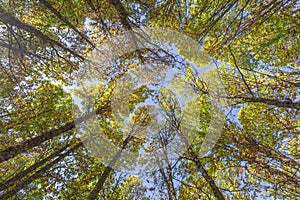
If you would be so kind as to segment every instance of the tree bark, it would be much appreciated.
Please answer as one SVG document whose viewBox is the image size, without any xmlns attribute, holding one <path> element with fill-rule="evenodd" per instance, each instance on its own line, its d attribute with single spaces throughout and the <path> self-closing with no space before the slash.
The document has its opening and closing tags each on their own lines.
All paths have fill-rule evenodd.
<svg viewBox="0 0 300 200">
<path fill-rule="evenodd" d="M 160 161 L 161 160 L 157 160 L 158 166 L 159 164 L 160 170 L 158 171 L 160 171 L 167 186 L 168 193 L 169 199 L 170 200 L 176 200 L 176 191 L 174 186 L 172 170 L 171 164 L 170 164 L 167 153 L 165 149 L 166 145 L 162 136 L 160 136 L 160 142 L 163 148 L 162 150 L 163 152 L 164 159 L 166 163 L 166 169 L 167 173 L 165 173 L 162 165 Z M 159 159 L 159 158 L 156 154 L 157 159 Z"/>
<path fill-rule="evenodd" d="M 128 18 L 128 14 L 127 14 L 125 9 L 121 2 L 118 0 L 108 0 L 109 3 L 114 6 L 117 11 L 118 11 L 121 21 L 121 22 L 126 29 L 127 30 L 132 30 L 132 28 L 129 22 Z"/>
<path fill-rule="evenodd" d="M 73 121 L 69 123 L 68 123 L 65 125 L 57 129 L 56 129 L 43 133 L 40 135 L 31 139 L 24 141 L 23 143 L 8 147 L 8 148 L 0 152 L 0 163 L 8 160 L 18 155 L 18 154 L 26 152 L 27 150 L 39 145 L 48 140 L 54 138 L 54 137 L 59 135 L 74 128 L 75 126 L 75 122 Z"/>
<path fill-rule="evenodd" d="M 97 9 L 96 8 L 91 0 L 86 0 L 89 5 L 96 14 L 97 12 L 97 22 L 99 19 L 102 26 L 103 32 L 104 30 L 105 35 L 107 35 L 109 31 L 108 30 L 107 26 L 106 25 L 100 14 L 101 14 L 99 10 Z"/>
<path fill-rule="evenodd" d="M 66 47 L 62 44 L 50 38 L 46 35 L 44 35 L 41 31 L 34 28 L 22 22 L 16 18 L 10 13 L 8 12 L 0 6 L 0 20 L 6 23 L 24 30 L 35 35 L 41 39 L 42 41 L 58 47 L 67 52 L 81 59 L 82 60 L 84 60 L 84 58 L 72 50 Z"/>
<path fill-rule="evenodd" d="M 42 160 L 38 162 L 37 162 L 25 170 L 18 173 L 8 180 L 4 181 L 5 182 L 0 183 L 0 191 L 3 190 L 7 189 L 11 186 L 18 181 L 19 181 L 33 172 L 38 168 L 42 166 L 47 162 L 58 156 L 69 147 L 70 147 L 70 144 L 68 144 L 63 147 L 59 149 L 55 152 Z"/>
<path fill-rule="evenodd" d="M 40 0 L 40 2 L 52 12 L 62 21 L 71 28 L 79 35 L 85 40 L 93 47 L 95 47 L 95 45 L 89 40 L 87 36 L 81 33 L 75 26 L 70 23 L 66 17 L 65 17 L 51 5 L 48 1 L 44 0 Z"/>
<path fill-rule="evenodd" d="M 269 105 L 273 105 L 278 107 L 287 108 L 300 109 L 300 102 L 295 102 L 288 100 L 269 99 L 265 98 L 253 98 L 243 97 L 242 99 L 247 102 L 253 102 L 264 103 Z"/>
<path fill-rule="evenodd" d="M 93 200 L 97 199 L 97 197 L 100 191 L 102 190 L 103 186 L 109 175 L 113 169 L 113 167 L 116 163 L 120 157 L 122 153 L 122 152 L 126 147 L 128 143 L 129 143 L 132 138 L 132 137 L 130 134 L 124 141 L 122 147 L 116 154 L 112 159 L 109 164 L 105 169 L 102 175 L 98 181 L 96 185 L 90 194 L 88 198 L 89 200 Z"/>
<path fill-rule="evenodd" d="M 167 189 L 169 200 L 176 200 L 176 194 L 172 178 L 172 175 L 170 178 L 170 172 L 169 170 L 171 169 L 167 169 L 168 177 L 166 174 L 160 161 L 158 160 L 157 159 L 157 163 L 160 169 L 159 170 L 162 176 L 165 183 L 166 183 Z"/>
<path fill-rule="evenodd" d="M 202 164 L 199 158 L 191 148 L 189 146 L 188 150 L 192 158 L 192 159 L 196 165 L 198 170 L 199 170 L 206 181 L 209 185 L 215 197 L 219 200 L 225 200 L 224 196 L 223 195 L 217 186 L 214 181 L 207 172 L 203 165 Z"/>
<path fill-rule="evenodd" d="M 38 136 L 31 139 L 29 139 L 23 142 L 23 143 L 8 147 L 8 148 L 0 152 L 0 163 L 6 161 L 11 158 L 12 158 L 21 153 L 23 153 L 32 148 L 36 146 L 38 146 L 44 142 L 57 136 L 67 131 L 71 130 L 76 127 L 75 126 L 75 125 L 83 122 L 89 119 L 94 116 L 94 113 L 87 113 L 87 114 L 82 117 L 81 117 L 76 120 L 70 122 L 59 128 L 46 132 L 45 132 Z M 101 113 L 106 111 L 107 107 L 107 105 L 96 110 L 95 114 L 101 114 Z"/>
<path fill-rule="evenodd" d="M 83 146 L 83 143 L 80 142 L 70 149 L 65 153 L 59 155 L 59 157 L 49 163 L 45 166 L 43 167 L 34 174 L 31 176 L 25 179 L 14 187 L 14 188 L 3 194 L 0 198 L 4 200 L 8 199 L 14 195 L 20 190 L 28 185 L 33 181 L 38 178 L 53 166 L 59 162 L 64 158 L 74 151 L 74 150 L 78 149 Z"/>
</svg>

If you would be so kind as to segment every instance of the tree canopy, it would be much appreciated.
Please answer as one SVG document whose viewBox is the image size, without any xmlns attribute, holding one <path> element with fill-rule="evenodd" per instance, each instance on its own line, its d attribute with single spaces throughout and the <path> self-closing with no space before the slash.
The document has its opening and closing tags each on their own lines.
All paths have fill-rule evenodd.
<svg viewBox="0 0 300 200">
<path fill-rule="evenodd" d="M 161 1 L 147 0 L 11 0 L 0 1 L 0 199 L 152 199 L 219 199 L 300 199 L 300 55 L 300 4 L 298 0 L 184 0 L 180 1 L 168 0 Z"/>
</svg>

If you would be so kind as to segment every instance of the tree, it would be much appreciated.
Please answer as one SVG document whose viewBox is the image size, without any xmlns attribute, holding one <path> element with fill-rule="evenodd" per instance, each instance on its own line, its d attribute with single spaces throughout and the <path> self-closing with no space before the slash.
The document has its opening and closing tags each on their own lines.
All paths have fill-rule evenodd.
<svg viewBox="0 0 300 200">
<path fill-rule="evenodd" d="M 94 0 L 54 1 L 50 0 L 30 1 L 12 0 L 0 3 L 0 190 L 0 199 L 173 199 L 253 199 L 257 198 L 280 199 L 295 199 L 300 197 L 298 189 L 300 183 L 299 140 L 300 112 L 299 89 L 299 3 L 295 0 L 268 1 L 246 0 L 151 1 L 133 0 L 128 1 L 110 0 Z M 136 76 L 145 77 L 143 66 L 158 68 L 160 63 L 178 71 L 181 76 L 168 86 L 172 89 L 158 89 L 146 83 L 134 86 L 134 81 L 125 84 L 122 80 L 132 70 L 137 70 Z M 191 46 L 187 37 L 175 42 L 173 36 L 158 32 L 157 38 L 168 38 L 157 44 L 146 38 L 147 31 L 139 33 L 136 29 L 145 26 L 170 28 L 198 42 L 199 48 L 203 48 L 207 53 L 200 53 Z M 80 71 L 83 66 L 91 64 L 92 52 L 107 44 L 116 49 L 116 56 L 108 63 L 100 63 L 89 71 Z M 151 160 L 143 159 L 140 164 L 145 164 L 148 171 L 134 175 L 120 170 L 121 165 L 128 169 L 133 167 L 134 159 L 124 159 L 127 152 L 142 152 L 154 155 Z M 90 80 L 100 75 L 104 81 L 100 84 L 90 85 L 81 85 L 74 76 L 87 76 Z M 152 102 L 157 102 L 161 109 L 159 126 L 153 126 Z M 129 87 L 135 86 L 127 101 L 122 101 L 122 87 L 117 87 L 120 82 Z M 114 150 L 104 145 L 101 150 L 88 146 L 104 139 L 120 149 Z M 226 93 L 213 91 L 209 85 L 214 83 L 215 77 L 219 77 Z M 203 77 L 197 74 L 198 68 L 208 65 L 213 66 L 218 73 L 206 73 Z M 119 41 L 119 46 L 110 41 L 126 32 L 134 42 Z M 121 101 L 120 115 L 116 117 L 114 97 Z M 223 109 L 216 109 L 213 94 L 217 94 Z M 71 101 L 75 94 L 82 101 L 83 109 Z M 176 160 L 170 145 L 177 142 L 184 145 L 176 145 Z M 133 51 L 119 55 L 122 49 L 135 47 Z M 121 119 L 129 119 L 125 122 L 133 131 L 125 130 Z M 214 132 L 213 128 L 222 133 L 216 142 Z M 65 87 L 74 84 L 80 85 L 71 91 Z M 122 116 L 127 108 L 130 116 Z M 181 101 L 188 98 L 184 106 Z"/>
</svg>

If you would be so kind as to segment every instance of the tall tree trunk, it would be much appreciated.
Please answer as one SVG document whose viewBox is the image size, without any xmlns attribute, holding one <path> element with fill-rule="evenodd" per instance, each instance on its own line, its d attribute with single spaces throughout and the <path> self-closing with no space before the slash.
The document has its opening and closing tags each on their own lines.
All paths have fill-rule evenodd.
<svg viewBox="0 0 300 200">
<path fill-rule="evenodd" d="M 35 173 L 29 177 L 25 179 L 21 182 L 19 183 L 13 188 L 7 192 L 3 194 L 0 198 L 1 199 L 3 200 L 8 199 L 14 195 L 20 190 L 28 185 L 33 181 L 38 178 L 43 174 L 45 173 L 52 167 L 75 150 L 78 149 L 84 145 L 82 144 L 84 143 L 80 142 L 66 152 L 62 154 L 58 155 L 60 156 L 43 167 Z"/>
<path fill-rule="evenodd" d="M 214 181 L 207 172 L 203 165 L 202 164 L 199 158 L 192 149 L 190 146 L 188 150 L 192 158 L 192 159 L 196 165 L 198 170 L 199 170 L 206 181 L 209 185 L 215 197 L 219 200 L 225 200 L 224 196 L 223 195 L 217 186 Z"/>
<path fill-rule="evenodd" d="M 108 166 L 107 166 L 104 171 L 97 183 L 96 185 L 90 194 L 88 198 L 89 200 L 93 200 L 97 199 L 97 197 L 100 191 L 102 190 L 103 186 L 109 175 L 113 169 L 112 167 Z"/>
<path fill-rule="evenodd" d="M 57 129 L 56 129 L 43 133 L 40 135 L 31 139 L 24 141 L 23 143 L 12 146 L 11 146 L 0 152 L 0 163 L 5 161 L 16 156 L 17 155 L 25 152 L 29 149 L 33 148 L 33 147 L 41 145 L 42 143 L 59 135 L 74 128 L 75 126 L 75 122 L 73 121 L 69 123 L 68 123 L 65 125 Z"/>
<path fill-rule="evenodd" d="M 43 133 L 40 135 L 31 139 L 29 139 L 23 142 L 23 143 L 8 147 L 8 148 L 0 152 L 0 163 L 6 161 L 11 158 L 12 158 L 21 153 L 23 153 L 32 148 L 40 145 L 44 142 L 57 136 L 67 131 L 71 130 L 75 128 L 75 124 L 78 124 L 83 122 L 89 119 L 94 116 L 94 113 L 87 113 L 87 114 L 79 118 L 78 119 L 68 123 L 63 126 L 53 130 Z M 104 106 L 96 110 L 95 114 L 100 114 L 106 110 L 108 106 Z"/>
<path fill-rule="evenodd" d="M 90 41 L 88 37 L 79 31 L 74 25 L 70 23 L 66 17 L 65 17 L 51 5 L 48 1 L 44 0 L 40 0 L 41 3 L 50 10 L 62 21 L 67 25 L 70 27 L 79 35 L 85 40 L 93 47 L 95 47 L 95 45 Z"/>
<path fill-rule="evenodd" d="M 173 177 L 171 165 L 168 159 L 169 158 L 166 158 L 167 166 L 166 165 L 167 171 L 167 172 L 169 180 L 169 187 L 170 191 L 169 193 L 169 197 L 171 197 L 170 200 L 174 200 L 178 199 L 176 197 L 176 191 L 174 186 Z"/>
<path fill-rule="evenodd" d="M 269 105 L 273 105 L 278 107 L 287 108 L 300 109 L 300 102 L 295 102 L 288 100 L 269 99 L 265 98 L 250 98 L 244 97 L 243 100 L 247 102 L 253 102 L 264 103 Z"/>
<path fill-rule="evenodd" d="M 121 21 L 122 25 L 127 29 L 125 30 L 132 30 L 132 28 L 129 22 L 128 18 L 128 14 L 127 14 L 125 9 L 121 2 L 122 1 L 116 0 L 108 0 L 109 3 L 115 7 L 115 8 L 119 14 Z"/>
<path fill-rule="evenodd" d="M 160 136 L 160 142 L 163 148 L 162 150 L 163 152 L 163 160 L 165 160 L 166 165 L 166 169 L 167 173 L 166 174 L 163 168 L 164 168 L 161 162 L 160 163 L 160 158 L 155 153 L 156 157 L 157 163 L 160 169 L 161 170 L 159 170 L 163 177 L 165 184 L 166 182 L 167 188 L 167 189 L 169 200 L 176 200 L 176 191 L 174 186 L 173 179 L 172 168 L 169 160 L 168 157 L 166 150 L 165 151 L 166 144 L 164 139 L 163 136 Z"/>
<path fill-rule="evenodd" d="M 102 26 L 103 32 L 104 30 L 105 35 L 109 34 L 107 33 L 109 32 L 107 27 L 102 17 L 101 16 L 102 13 L 98 10 L 100 9 L 96 9 L 96 8 L 91 0 L 86 0 L 87 2 L 94 12 L 95 13 L 97 13 L 97 22 L 99 19 Z"/>
<path fill-rule="evenodd" d="M 229 100 L 235 99 L 245 101 L 242 103 L 246 102 L 259 103 L 263 103 L 269 105 L 283 108 L 300 109 L 300 102 L 293 102 L 293 101 L 288 99 L 288 100 L 273 99 L 267 98 L 256 97 L 252 97 L 234 96 L 228 96 L 223 98 L 231 99 Z"/>
<path fill-rule="evenodd" d="M 11 186 L 18 181 L 19 181 L 33 172 L 37 169 L 42 166 L 47 162 L 58 156 L 69 147 L 70 147 L 70 144 L 68 144 L 63 147 L 59 149 L 55 152 L 42 160 L 38 162 L 37 162 L 25 170 L 18 173 L 8 180 L 4 181 L 5 182 L 0 183 L 0 191 L 7 189 Z"/>
<path fill-rule="evenodd" d="M 109 175 L 113 169 L 113 167 L 119 159 L 121 155 L 123 150 L 125 149 L 127 145 L 130 141 L 132 138 L 132 136 L 130 134 L 124 141 L 122 147 L 116 154 L 112 159 L 109 164 L 105 169 L 102 175 L 98 181 L 96 185 L 90 194 L 88 198 L 89 200 L 93 200 L 97 199 L 97 197 L 100 191 L 102 190 L 103 186 Z"/>
<path fill-rule="evenodd" d="M 120 0 L 108 0 L 108 1 L 111 5 L 115 7 L 115 8 L 119 14 L 120 18 L 120 20 L 122 24 L 127 31 L 130 31 L 131 39 L 138 54 L 140 59 L 143 61 L 144 61 L 143 56 L 142 58 L 142 53 L 137 43 L 138 39 L 135 34 L 132 30 L 133 29 L 130 23 L 128 14 L 127 13 L 125 9 Z"/>
<path fill-rule="evenodd" d="M 169 169 L 170 170 L 168 166 L 167 169 L 167 174 L 165 173 L 164 168 L 164 167 L 160 161 L 158 157 L 157 158 L 156 163 L 158 164 L 159 168 L 159 170 L 167 187 L 167 189 L 169 200 L 176 200 L 176 193 L 173 182 L 172 178 L 172 174 L 171 176 Z M 168 173 L 168 177 L 167 175 Z"/>
<path fill-rule="evenodd" d="M 84 60 L 84 58 L 72 50 L 66 47 L 62 44 L 50 38 L 46 35 L 41 32 L 41 31 L 34 28 L 33 27 L 22 22 L 16 18 L 10 13 L 6 11 L 3 7 L 0 6 L 0 21 L 4 22 L 11 25 L 27 31 L 27 32 L 31 33 L 40 38 L 43 42 L 48 43 L 51 45 L 52 45 L 56 46 L 82 60 Z"/>
</svg>

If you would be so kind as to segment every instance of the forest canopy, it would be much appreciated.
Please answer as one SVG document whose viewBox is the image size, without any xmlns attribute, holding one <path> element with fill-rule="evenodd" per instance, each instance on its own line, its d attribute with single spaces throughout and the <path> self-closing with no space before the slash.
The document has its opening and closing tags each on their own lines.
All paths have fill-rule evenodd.
<svg viewBox="0 0 300 200">
<path fill-rule="evenodd" d="M 172 200 L 183 199 L 286 199 L 294 200 L 300 198 L 300 39 L 300 2 L 296 0 L 165 0 L 161 1 L 147 0 L 11 0 L 0 1 L 0 199 L 135 199 L 139 200 L 166 199 Z"/>
</svg>

